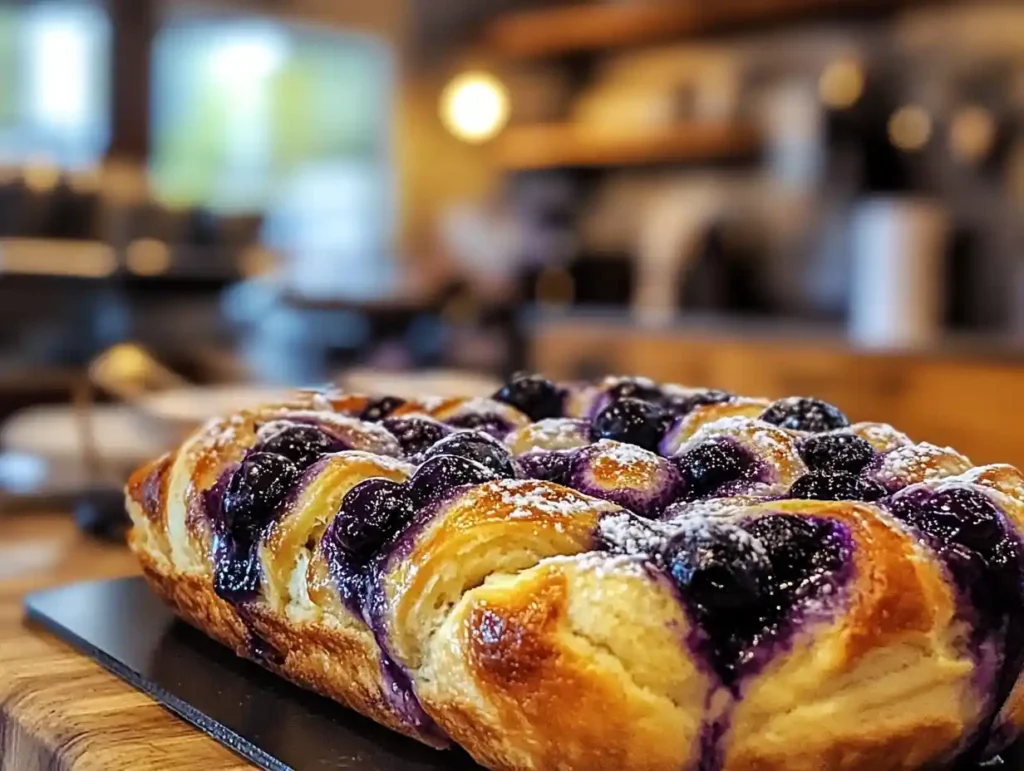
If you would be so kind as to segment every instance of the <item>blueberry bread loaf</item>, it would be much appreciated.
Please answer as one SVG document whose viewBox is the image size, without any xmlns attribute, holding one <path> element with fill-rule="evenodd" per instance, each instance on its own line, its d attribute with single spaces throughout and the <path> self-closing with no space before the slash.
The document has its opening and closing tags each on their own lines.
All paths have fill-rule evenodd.
<svg viewBox="0 0 1024 771">
<path fill-rule="evenodd" d="M 133 548 L 151 585 L 186 620 L 244 656 L 396 730 L 439 748 L 460 744 L 484 767 L 504 771 L 776 771 L 958 769 L 989 761 L 1015 739 L 1024 720 L 1024 685 L 1019 685 L 1024 649 L 1024 477 L 1010 465 L 976 467 L 954 450 L 916 442 L 886 424 L 850 422 L 838 408 L 813 398 L 762 400 L 629 378 L 561 385 L 520 374 L 490 399 L 405 400 L 301 391 L 294 400 L 212 421 L 175 451 L 136 471 L 126 488 Z"/>
</svg>

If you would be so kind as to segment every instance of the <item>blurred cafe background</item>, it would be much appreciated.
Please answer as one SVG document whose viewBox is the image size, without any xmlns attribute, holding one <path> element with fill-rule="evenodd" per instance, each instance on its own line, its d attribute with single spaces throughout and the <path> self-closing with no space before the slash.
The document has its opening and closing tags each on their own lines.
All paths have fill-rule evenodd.
<svg viewBox="0 0 1024 771">
<path fill-rule="evenodd" d="M 328 383 L 383 392 L 489 393 L 510 372 L 532 368 L 562 379 L 621 372 L 766 396 L 813 393 L 841 405 L 853 418 L 892 421 L 919 440 L 954 445 L 977 462 L 1024 460 L 1024 209 L 1024 2 L 907 0 L 608 0 L 566 3 L 515 0 L 0 0 L 0 510 L 10 511 L 67 501 L 92 529 L 131 468 L 210 414 L 271 397 L 286 386 Z"/>
</svg>

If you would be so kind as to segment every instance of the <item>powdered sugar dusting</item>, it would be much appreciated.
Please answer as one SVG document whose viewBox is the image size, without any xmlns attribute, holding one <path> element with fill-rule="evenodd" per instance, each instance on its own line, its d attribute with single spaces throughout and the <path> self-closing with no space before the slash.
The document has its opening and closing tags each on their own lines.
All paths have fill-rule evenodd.
<svg viewBox="0 0 1024 771">
<path fill-rule="evenodd" d="M 504 479 L 486 485 L 486 493 L 499 492 L 498 503 L 501 507 L 509 509 L 507 519 L 531 519 L 541 515 L 562 518 L 571 518 L 584 515 L 590 515 L 597 511 L 615 509 L 611 504 L 581 494 L 563 487 L 536 480 Z"/>
<path fill-rule="evenodd" d="M 640 465 L 649 466 L 658 464 L 659 456 L 636 445 L 606 439 L 602 439 L 594 445 L 598 450 L 601 458 L 609 460 L 622 467 L 628 468 Z"/>
<path fill-rule="evenodd" d="M 901 447 L 912 445 L 911 439 L 905 434 L 897 430 L 890 425 L 882 423 L 861 422 L 853 425 L 846 429 L 841 429 L 833 433 L 852 433 L 868 441 L 876 451 L 885 452 Z"/>
<path fill-rule="evenodd" d="M 549 418 L 537 422 L 523 428 L 510 436 L 507 441 L 514 453 L 521 454 L 534 450 L 560 450 L 573 449 L 590 443 L 588 421 L 568 418 Z"/>
<path fill-rule="evenodd" d="M 674 524 L 665 523 L 643 519 L 629 512 L 603 517 L 598 525 L 598 538 L 616 553 L 628 555 L 652 555 L 664 549 L 678 529 Z"/>
<path fill-rule="evenodd" d="M 894 449 L 883 455 L 876 477 L 884 484 L 897 483 L 903 485 L 937 480 L 963 473 L 969 470 L 971 466 L 970 461 L 964 456 L 949 447 L 944 448 L 928 443 L 921 443 Z"/>
<path fill-rule="evenodd" d="M 646 558 L 642 556 L 610 554 L 601 552 L 587 552 L 582 554 L 572 555 L 559 555 L 542 559 L 539 565 L 559 565 L 578 571 L 584 571 L 592 574 L 597 578 L 602 580 L 611 577 L 625 577 L 646 578 L 648 574 L 645 568 Z"/>
<path fill-rule="evenodd" d="M 737 416 L 731 416 L 718 419 L 703 426 L 681 449 L 682 454 L 710 439 L 726 437 L 738 442 L 762 462 L 772 477 L 781 477 L 783 481 L 789 481 L 807 471 L 796 449 L 800 434 L 796 432 L 781 428 L 760 420 Z"/>
<path fill-rule="evenodd" d="M 692 541 L 727 539 L 734 542 L 737 549 L 751 551 L 766 558 L 765 546 L 756 538 L 739 527 L 724 524 L 722 517 L 703 516 L 695 509 L 688 516 L 665 521 L 654 521 L 642 519 L 628 512 L 604 517 L 598 524 L 598 538 L 614 553 L 646 557 L 656 564 L 662 565 L 670 543 L 677 539 Z"/>
</svg>

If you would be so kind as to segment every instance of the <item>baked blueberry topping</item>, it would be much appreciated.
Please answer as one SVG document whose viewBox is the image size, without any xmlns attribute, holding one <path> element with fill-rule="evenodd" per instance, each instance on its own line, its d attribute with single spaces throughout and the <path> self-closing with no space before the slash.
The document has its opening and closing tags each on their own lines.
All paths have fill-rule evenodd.
<svg viewBox="0 0 1024 771">
<path fill-rule="evenodd" d="M 415 507 L 419 508 L 437 500 L 442 494 L 455 487 L 471 484 L 480 484 L 502 478 L 497 472 L 470 458 L 453 455 L 436 455 L 425 462 L 415 473 L 408 483 L 409 493 Z"/>
<path fill-rule="evenodd" d="M 944 489 L 934 490 L 923 485 L 916 485 L 897 492 L 887 504 L 893 515 L 916 529 L 944 562 L 958 589 L 965 607 L 963 611 L 973 624 L 972 644 L 980 648 L 986 641 L 993 642 L 1002 649 L 1002 665 L 995 676 L 995 690 L 991 713 L 993 718 L 1010 694 L 1024 661 L 1024 619 L 1019 611 L 1024 603 L 1024 549 L 1012 527 L 990 497 L 975 487 L 950 485 Z"/>
<path fill-rule="evenodd" d="M 845 565 L 851 554 L 849 543 L 843 538 L 841 526 L 829 520 L 786 515 L 772 515 L 761 517 L 745 526 L 745 530 L 761 542 L 771 563 L 775 580 L 774 589 L 783 607 L 788 607 L 798 600 L 811 595 Z"/>
<path fill-rule="evenodd" d="M 777 401 L 767 408 L 761 416 L 761 420 L 784 428 L 815 433 L 844 428 L 850 425 L 848 418 L 836 407 L 821 400 L 807 397 L 788 397 Z"/>
<path fill-rule="evenodd" d="M 660 404 L 663 399 L 663 392 L 654 382 L 644 378 L 625 378 L 620 380 L 614 385 L 607 389 L 606 394 L 608 401 L 612 402 L 624 399 L 637 399 L 643 401 Z"/>
<path fill-rule="evenodd" d="M 256 544 L 237 542 L 230 538 L 218 538 L 215 547 L 214 572 L 214 590 L 219 597 L 233 603 L 238 603 L 254 597 L 260 588 L 262 576 L 260 563 L 258 557 Z"/>
<path fill-rule="evenodd" d="M 516 458 L 515 463 L 518 467 L 522 477 L 552 482 L 565 485 L 573 453 L 569 451 L 546 451 L 542 450 L 527 453 Z"/>
<path fill-rule="evenodd" d="M 332 525 L 330 533 L 341 552 L 357 560 L 367 560 L 391 536 L 403 527 L 414 515 L 413 503 L 408 490 L 404 485 L 382 478 L 364 480 L 354 487 L 345 495 L 340 509 Z"/>
<path fill-rule="evenodd" d="M 914 486 L 893 497 L 890 508 L 894 515 L 910 524 L 923 533 L 935 544 L 942 548 L 959 547 L 985 555 L 996 553 L 1007 540 L 1008 531 L 1002 515 L 991 500 L 981 492 L 968 487 L 952 487 L 937 493 Z"/>
<path fill-rule="evenodd" d="M 623 398 L 604 408 L 593 421 L 591 432 L 594 440 L 607 439 L 636 445 L 655 453 L 665 430 L 664 413 L 656 406 L 648 402 L 633 398 Z"/>
<path fill-rule="evenodd" d="M 741 676 L 755 664 L 760 643 L 778 639 L 799 603 L 837 580 L 837 573 L 849 562 L 851 551 L 843 526 L 828 520 L 771 514 L 744 526 L 703 520 L 694 527 L 683 529 L 666 543 L 660 557 L 698 629 L 698 647 L 727 687 L 734 687 Z"/>
<path fill-rule="evenodd" d="M 364 409 L 358 418 L 370 422 L 379 422 L 390 415 L 397 409 L 406 403 L 404 399 L 392 396 L 385 396 L 372 399 Z"/>
<path fill-rule="evenodd" d="M 692 500 L 715 495 L 722 487 L 735 482 L 754 479 L 758 470 L 758 465 L 751 453 L 738 443 L 729 439 L 719 438 L 703 442 L 675 459 L 684 481 L 686 498 Z"/>
<path fill-rule="evenodd" d="M 675 418 L 683 417 L 699 406 L 725 403 L 733 400 L 736 396 L 724 391 L 711 389 L 692 394 L 682 395 L 668 395 L 664 401 L 663 406 L 664 410 Z"/>
<path fill-rule="evenodd" d="M 774 578 L 771 565 L 759 543 L 741 529 L 732 525 L 703 522 L 700 527 L 682 531 L 667 543 L 663 557 L 664 563 L 694 622 L 705 638 L 699 647 L 726 684 L 732 684 L 737 676 L 737 669 L 752 646 L 766 630 L 776 614 L 773 590 Z"/>
<path fill-rule="evenodd" d="M 254 542 L 265 526 L 274 519 L 279 509 L 291 491 L 300 473 L 298 466 L 283 455 L 265 452 L 256 452 L 247 456 L 233 473 L 223 495 L 222 506 L 224 525 L 234 540 L 243 543 Z"/>
<path fill-rule="evenodd" d="M 410 457 L 426 451 L 443 438 L 453 433 L 453 429 L 435 420 L 422 416 L 411 415 L 385 418 L 382 422 L 383 427 L 396 437 L 405 456 Z"/>
<path fill-rule="evenodd" d="M 295 425 L 284 428 L 267 438 L 256 448 L 258 452 L 275 454 L 286 458 L 291 461 L 301 470 L 310 466 L 324 454 L 340 451 L 343 447 L 342 443 L 315 426 L 309 425 Z"/>
<path fill-rule="evenodd" d="M 860 473 L 875 456 L 875 452 L 870 443 L 857 435 L 842 433 L 829 433 L 808 437 L 799 444 L 799 453 L 810 470 L 836 472 Z"/>
<path fill-rule="evenodd" d="M 875 501 L 887 495 L 885 489 L 878 483 L 872 480 L 864 479 L 848 472 L 811 471 L 795 481 L 788 492 L 788 497 L 796 499 L 828 501 Z"/>
<path fill-rule="evenodd" d="M 491 412 L 483 412 L 469 411 L 455 416 L 447 420 L 448 425 L 457 429 L 483 432 L 495 438 L 504 437 L 515 427 L 504 416 Z"/>
<path fill-rule="evenodd" d="M 508 450 L 499 442 L 486 433 L 473 431 L 456 432 L 440 440 L 425 453 L 425 460 L 441 455 L 454 455 L 475 461 L 491 470 L 499 477 L 513 478 L 517 475 Z"/>
<path fill-rule="evenodd" d="M 496 400 L 508 404 L 525 414 L 534 422 L 544 419 L 562 417 L 565 392 L 551 381 L 537 375 L 518 373 L 492 397 Z"/>
</svg>

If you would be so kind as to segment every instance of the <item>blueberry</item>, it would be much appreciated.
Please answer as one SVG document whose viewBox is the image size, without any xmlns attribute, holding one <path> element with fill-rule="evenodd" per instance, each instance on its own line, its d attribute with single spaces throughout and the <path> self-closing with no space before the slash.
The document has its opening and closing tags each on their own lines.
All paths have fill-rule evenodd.
<svg viewBox="0 0 1024 771">
<path fill-rule="evenodd" d="M 512 478 L 516 476 L 516 470 L 507 449 L 499 442 L 484 432 L 466 431 L 452 434 L 440 440 L 425 453 L 425 460 L 440 455 L 454 455 L 472 460 L 483 465 L 500 477 Z"/>
<path fill-rule="evenodd" d="M 565 392 L 551 381 L 536 375 L 528 374 L 517 374 L 494 395 L 493 399 L 510 405 L 526 415 L 535 422 L 543 419 L 563 416 Z"/>
<path fill-rule="evenodd" d="M 408 483 L 409 490 L 414 506 L 418 508 L 437 500 L 440 495 L 457 486 L 473 484 L 480 484 L 500 479 L 500 475 L 484 465 L 468 458 L 452 455 L 436 455 L 425 462 L 416 472 Z"/>
<path fill-rule="evenodd" d="M 774 589 L 783 608 L 787 607 L 820 586 L 846 563 L 850 556 L 850 548 L 839 524 L 825 519 L 778 514 L 761 517 L 744 528 L 762 543 L 771 563 L 776 582 Z"/>
<path fill-rule="evenodd" d="M 453 430 L 442 423 L 426 417 L 411 415 L 385 418 L 382 422 L 383 427 L 396 437 L 405 456 L 410 457 L 421 453 L 427 450 L 443 438 L 451 434 Z"/>
<path fill-rule="evenodd" d="M 664 413 L 656 406 L 651 403 L 632 398 L 624 398 L 611 404 L 603 409 L 593 421 L 591 432 L 594 439 L 608 439 L 636 445 L 657 453 L 658 445 L 665 431 Z"/>
<path fill-rule="evenodd" d="M 871 480 L 867 480 L 847 472 L 811 471 L 795 481 L 789 490 L 788 497 L 796 499 L 828 501 L 875 501 L 885 496 L 886 490 L 879 484 Z"/>
<path fill-rule="evenodd" d="M 699 406 L 726 403 L 735 399 L 734 395 L 724 391 L 711 389 L 688 395 L 670 395 L 665 399 L 663 407 L 673 418 L 683 417 Z"/>
<path fill-rule="evenodd" d="M 756 548 L 753 540 L 736 527 L 723 525 L 703 526 L 696 534 L 686 532 L 669 543 L 667 565 L 674 582 L 699 615 L 706 616 L 717 612 L 731 613 L 758 606 L 769 594 L 772 581 L 770 561 Z"/>
<path fill-rule="evenodd" d="M 239 542 L 249 542 L 255 539 L 263 528 L 273 519 L 290 492 L 300 473 L 299 467 L 284 456 L 265 452 L 257 452 L 247 456 L 232 475 L 223 496 L 222 509 L 224 520 L 229 533 Z"/>
<path fill-rule="evenodd" d="M 958 488 L 954 487 L 937 493 L 911 490 L 894 498 L 890 508 L 897 518 L 908 522 L 937 542 L 946 545 L 958 545 L 979 553 L 986 554 L 994 550 L 1005 537 L 1005 531 L 1001 516 L 991 500 L 981 492 L 965 487 Z"/>
<path fill-rule="evenodd" d="M 527 453 L 516 458 L 515 462 L 518 466 L 523 477 L 527 478 L 553 482 L 560 484 L 565 484 L 571 463 L 572 453 L 568 451 L 545 451 L 541 450 Z"/>
<path fill-rule="evenodd" d="M 753 645 L 773 625 L 777 612 L 772 586 L 776 583 L 771 564 L 754 539 L 733 525 L 707 523 L 695 530 L 685 530 L 670 540 L 663 552 L 662 559 L 694 622 L 706 638 L 702 648 L 715 670 L 728 686 L 738 678 L 738 668 Z"/>
<path fill-rule="evenodd" d="M 390 415 L 397 409 L 406 403 L 404 399 L 392 396 L 384 396 L 372 399 L 363 410 L 359 417 L 362 420 L 370 422 L 379 422 Z"/>
<path fill-rule="evenodd" d="M 261 567 L 255 544 L 237 543 L 229 538 L 215 543 L 214 574 L 213 579 L 215 594 L 226 601 L 237 603 L 254 597 L 260 588 L 262 577 Z"/>
<path fill-rule="evenodd" d="M 513 429 L 512 423 L 502 416 L 493 412 L 481 412 L 474 411 L 456 415 L 446 421 L 449 426 L 459 429 L 483 432 L 495 438 L 504 437 Z"/>
<path fill-rule="evenodd" d="M 390 537 L 410 521 L 414 513 L 413 502 L 405 485 L 381 478 L 364 480 L 347 492 L 330 530 L 331 537 L 343 553 L 358 560 L 366 560 Z"/>
<path fill-rule="evenodd" d="M 636 399 L 657 404 L 663 400 L 663 391 L 652 381 L 642 378 L 625 378 L 620 380 L 614 385 L 607 389 L 606 393 L 608 400 L 613 402 L 623 399 Z"/>
<path fill-rule="evenodd" d="M 736 442 L 726 439 L 711 439 L 698 445 L 675 460 L 682 475 L 686 488 L 685 496 L 691 500 L 711 496 L 724 486 L 737 481 L 753 479 L 757 471 L 757 462 L 750 452 Z"/>
<path fill-rule="evenodd" d="M 789 397 L 775 402 L 761 415 L 761 420 L 789 429 L 810 432 L 821 432 L 849 427 L 849 420 L 837 407 L 820 400 L 807 397 Z"/>
<path fill-rule="evenodd" d="M 343 445 L 336 439 L 315 426 L 307 425 L 294 425 L 282 429 L 263 441 L 257 448 L 258 452 L 277 454 L 291 460 L 298 468 L 304 469 L 311 465 L 323 455 L 341 450 Z"/>
<path fill-rule="evenodd" d="M 800 443 L 799 450 L 801 457 L 810 469 L 824 471 L 840 471 L 856 474 L 862 471 L 875 455 L 875 451 L 869 442 L 853 434 L 833 433 L 816 435 L 807 438 Z"/>
<path fill-rule="evenodd" d="M 995 705 L 1003 704 L 1013 689 L 1024 662 L 1024 623 L 1020 611 L 1024 598 L 1024 549 L 1012 525 L 987 494 L 980 489 L 964 485 L 949 486 L 937 491 L 919 484 L 896 493 L 888 503 L 889 510 L 896 518 L 913 526 L 939 556 L 968 605 L 972 626 L 971 647 L 995 643 L 1003 649 L 1002 664 L 995 676 L 992 698 Z"/>
</svg>

